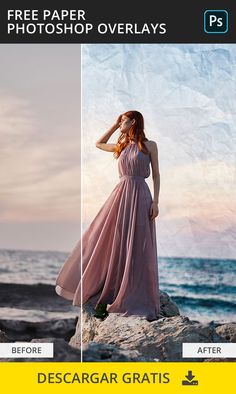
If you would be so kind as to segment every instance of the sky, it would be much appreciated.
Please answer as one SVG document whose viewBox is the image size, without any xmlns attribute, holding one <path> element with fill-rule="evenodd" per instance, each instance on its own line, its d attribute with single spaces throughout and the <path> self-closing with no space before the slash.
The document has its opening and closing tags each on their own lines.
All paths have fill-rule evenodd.
<svg viewBox="0 0 236 394">
<path fill-rule="evenodd" d="M 38 45 L 10 44 L 11 45 L 0 45 L 0 169 L 0 248 L 40 250 L 56 250 L 69 251 L 80 234 L 81 221 L 80 216 L 80 178 L 81 174 L 80 165 L 81 152 L 80 109 L 81 105 L 80 100 L 81 89 L 80 78 L 80 45 Z"/>
<path fill-rule="evenodd" d="M 158 256 L 235 258 L 236 242 L 236 140 L 235 136 L 236 112 L 236 47 L 232 44 L 82 44 L 82 67 L 80 72 L 80 45 L 37 45 L 0 45 L 0 169 L 0 248 L 18 249 L 70 251 L 80 236 L 80 205 L 82 201 L 82 231 L 86 229 L 119 181 L 117 163 L 112 154 L 96 148 L 95 143 L 115 121 L 120 113 L 132 109 L 141 111 L 145 120 L 145 131 L 148 139 L 155 140 L 158 146 L 161 181 L 159 208 L 159 215 L 156 221 Z M 111 137 L 110 142 L 117 142 L 118 131 Z M 151 175 L 146 181 L 153 192 Z M 82 130 L 80 130 L 80 114 L 82 109 Z M 82 83 L 82 108 L 80 101 Z"/>
</svg>

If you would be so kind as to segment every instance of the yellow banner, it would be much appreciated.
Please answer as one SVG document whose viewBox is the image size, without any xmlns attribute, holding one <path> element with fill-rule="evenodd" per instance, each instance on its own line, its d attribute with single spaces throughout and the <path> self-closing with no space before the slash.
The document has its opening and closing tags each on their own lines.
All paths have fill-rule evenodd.
<svg viewBox="0 0 236 394">
<path fill-rule="evenodd" d="M 85 393 L 92 392 L 97 394 L 100 393 L 127 392 L 143 393 L 144 391 L 150 393 L 170 393 L 174 394 L 187 393 L 207 394 L 214 393 L 225 393 L 230 394 L 235 392 L 236 362 L 216 362 L 159 362 L 155 363 L 139 362 L 129 362 L 125 363 L 113 362 L 109 363 L 87 362 L 80 363 L 74 362 L 4 362 L 0 364 L 1 384 L 1 392 L 30 392 L 34 394 L 39 393 Z"/>
</svg>

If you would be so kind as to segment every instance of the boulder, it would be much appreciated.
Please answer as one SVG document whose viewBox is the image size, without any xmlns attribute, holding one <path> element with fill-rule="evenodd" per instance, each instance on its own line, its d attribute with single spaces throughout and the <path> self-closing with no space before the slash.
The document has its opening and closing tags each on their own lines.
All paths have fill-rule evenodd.
<svg viewBox="0 0 236 394">
<path fill-rule="evenodd" d="M 177 306 L 166 293 L 161 293 L 161 312 L 157 320 L 150 322 L 143 316 L 134 315 L 125 317 L 118 313 L 111 313 L 103 320 L 94 317 L 94 308 L 89 304 L 84 305 L 82 311 L 82 316 L 78 318 L 75 333 L 71 338 L 69 343 L 73 348 L 81 348 L 81 330 L 82 332 L 82 341 L 84 348 L 92 342 L 95 344 L 105 344 L 113 345 L 123 351 L 132 352 L 137 352 L 136 355 L 140 360 L 151 361 L 202 361 L 205 359 L 194 358 L 182 359 L 182 342 L 226 342 L 226 340 L 216 333 L 214 324 L 203 324 L 195 320 L 191 321 L 188 317 L 180 315 Z"/>
<path fill-rule="evenodd" d="M 230 323 L 227 323 L 219 325 L 216 327 L 216 331 L 218 335 L 219 335 L 227 341 L 230 342 L 236 342 L 236 323 L 234 322 Z"/>
<path fill-rule="evenodd" d="M 161 309 L 160 314 L 164 316 L 169 317 L 180 315 L 180 313 L 177 305 L 176 304 L 170 297 L 166 292 L 160 292 L 160 303 Z"/>
</svg>

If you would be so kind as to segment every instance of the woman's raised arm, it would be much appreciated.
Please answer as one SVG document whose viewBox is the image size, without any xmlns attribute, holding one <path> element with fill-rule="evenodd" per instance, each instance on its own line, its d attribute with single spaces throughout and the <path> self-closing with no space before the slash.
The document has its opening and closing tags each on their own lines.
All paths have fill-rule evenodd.
<svg viewBox="0 0 236 394">
<path fill-rule="evenodd" d="M 122 115 L 119 115 L 119 116 L 116 121 L 112 126 L 96 143 L 96 147 L 105 151 L 112 152 L 114 152 L 116 147 L 116 144 L 107 144 L 107 142 L 113 133 L 119 128 Z"/>
</svg>

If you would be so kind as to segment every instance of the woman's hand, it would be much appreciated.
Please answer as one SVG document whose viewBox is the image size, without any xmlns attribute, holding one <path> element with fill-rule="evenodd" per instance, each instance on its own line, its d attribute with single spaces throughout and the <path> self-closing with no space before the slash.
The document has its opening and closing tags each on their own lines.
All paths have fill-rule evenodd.
<svg viewBox="0 0 236 394">
<path fill-rule="evenodd" d="M 154 202 L 153 201 L 150 208 L 150 212 L 151 220 L 154 220 L 156 216 L 157 217 L 159 213 L 158 203 Z"/>
</svg>

